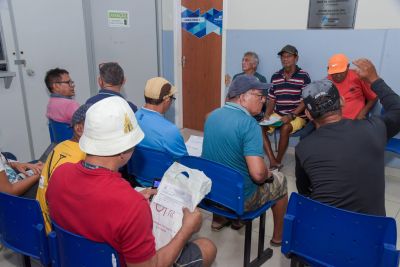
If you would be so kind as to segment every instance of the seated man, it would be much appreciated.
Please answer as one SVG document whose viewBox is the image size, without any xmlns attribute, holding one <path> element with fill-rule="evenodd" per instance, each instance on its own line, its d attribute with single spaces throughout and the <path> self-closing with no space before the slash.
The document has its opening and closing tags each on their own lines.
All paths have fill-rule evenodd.
<svg viewBox="0 0 400 267">
<path fill-rule="evenodd" d="M 377 96 L 373 91 L 368 83 L 360 79 L 356 72 L 349 68 L 349 59 L 343 54 L 336 54 L 329 59 L 328 68 L 328 79 L 332 81 L 338 90 L 340 95 L 344 100 L 344 104 L 342 108 L 342 114 L 343 118 L 352 119 L 365 119 L 377 101 Z"/>
<path fill-rule="evenodd" d="M 270 90 L 268 96 L 269 98 L 265 118 L 268 119 L 272 116 L 279 117 L 283 124 L 280 128 L 280 134 L 276 158 L 272 150 L 270 141 L 267 132 L 274 130 L 274 127 L 263 127 L 263 133 L 264 149 L 269 159 L 271 169 L 281 170 L 283 157 L 287 149 L 290 134 L 302 129 L 306 123 L 304 112 L 304 104 L 301 97 L 303 87 L 310 83 L 310 78 L 307 72 L 296 66 L 299 58 L 297 49 L 292 45 L 285 45 L 278 54 L 280 57 L 283 68 L 272 75 L 271 80 L 273 86 Z"/>
<path fill-rule="evenodd" d="M 92 104 L 105 98 L 112 96 L 118 96 L 124 98 L 121 93 L 122 87 L 126 81 L 122 67 L 118 63 L 112 62 L 104 63 L 99 65 L 99 72 L 98 83 L 101 88 L 97 95 L 93 96 L 86 101 L 86 104 Z M 137 111 L 137 106 L 131 102 L 127 101 L 134 113 Z"/>
<path fill-rule="evenodd" d="M 257 72 L 257 68 L 259 64 L 259 59 L 258 55 L 255 52 L 249 51 L 244 54 L 244 55 L 242 59 L 242 72 L 234 75 L 232 80 L 233 80 L 240 75 L 245 75 L 243 74 L 251 75 L 255 76 L 260 82 L 266 83 L 266 79 L 264 76 Z"/>
<path fill-rule="evenodd" d="M 45 83 L 50 93 L 50 97 L 48 102 L 46 116 L 50 119 L 55 121 L 69 124 L 74 113 L 79 107 L 79 103 L 72 99 L 75 94 L 74 90 L 75 86 L 74 81 L 72 81 L 67 70 L 56 68 L 48 71 L 45 78 Z"/>
<path fill-rule="evenodd" d="M 244 55 L 242 59 L 242 72 L 234 75 L 233 78 L 234 79 L 240 75 L 252 75 L 256 77 L 260 82 L 266 83 L 267 81 L 265 77 L 256 71 L 259 64 L 259 58 L 258 56 L 255 52 L 249 51 L 244 54 Z M 263 119 L 266 109 L 266 105 L 263 105 L 262 111 L 258 114 L 254 116 L 258 121 Z M 227 83 L 226 85 L 228 86 L 230 82 L 230 78 L 228 74 L 227 79 Z"/>
<path fill-rule="evenodd" d="M 357 67 L 356 71 L 360 78 L 371 84 L 371 88 L 378 96 L 386 112 L 383 116 L 375 116 L 362 120 L 353 120 L 343 119 L 339 93 L 335 85 L 329 80 L 316 81 L 307 86 L 303 91 L 303 97 L 306 108 L 306 113 L 313 121 L 316 127 L 315 131 L 301 141 L 296 147 L 296 184 L 299 193 L 308 196 L 313 199 L 336 207 L 356 212 L 385 216 L 385 178 L 384 171 L 385 165 L 384 156 L 387 140 L 397 134 L 400 129 L 400 97 L 388 87 L 386 83 L 379 77 L 373 64 L 368 59 L 360 59 L 353 62 Z"/>
<path fill-rule="evenodd" d="M 270 245 L 280 245 L 282 239 L 283 219 L 287 204 L 287 184 L 286 179 L 280 172 L 273 179 L 264 161 L 263 154 L 261 128 L 252 116 L 259 113 L 263 104 L 265 103 L 266 97 L 263 91 L 268 89 L 269 85 L 265 83 L 260 83 L 254 76 L 242 75 L 233 80 L 229 88 L 228 97 L 229 99 L 223 107 L 215 110 L 208 117 L 205 124 L 202 157 L 228 166 L 240 172 L 244 176 L 245 190 L 245 210 L 250 211 L 256 209 L 267 202 L 273 200 L 278 200 L 272 208 L 274 223 L 274 230 Z M 214 215 L 212 227 L 213 230 L 219 230 L 230 223 L 227 219 L 218 217 Z M 233 228 L 236 229 L 241 226 L 234 223 Z"/>
<path fill-rule="evenodd" d="M 156 251 L 154 237 L 152 233 L 153 222 L 148 199 L 154 193 L 155 189 L 148 189 L 140 193 L 131 188 L 130 184 L 122 178 L 117 170 L 130 159 L 136 145 L 143 139 L 144 135 L 137 123 L 133 111 L 123 98 L 116 96 L 112 96 L 97 102 L 90 107 L 86 113 L 85 128 L 82 136 L 79 141 L 79 146 L 87 155 L 85 160 L 78 163 L 66 163 L 58 167 L 53 173 L 46 195 L 51 219 L 65 229 L 94 241 L 107 243 L 118 252 L 122 266 L 171 266 L 175 263 L 179 266 L 209 266 L 213 263 L 216 253 L 216 248 L 212 242 L 203 238 L 188 242 L 194 233 L 198 232 L 202 222 L 200 210 L 189 212 L 185 207 L 182 227 L 171 241 L 167 245 Z"/>
<path fill-rule="evenodd" d="M 50 179 L 52 174 L 57 167 L 67 162 L 75 163 L 80 161 L 85 158 L 85 153 L 80 150 L 78 142 L 83 132 L 85 116 L 87 110 L 90 105 L 85 103 L 84 105 L 80 106 L 74 114 L 72 118 L 71 125 L 73 129 L 73 137 L 69 140 L 64 141 L 58 144 L 53 150 L 48 157 L 42 171 L 38 189 L 37 191 L 36 198 L 38 200 L 41 207 L 44 219 L 46 231 L 48 234 L 51 230 L 51 223 L 49 215 L 47 203 L 45 197 L 48 185 Z"/>
<path fill-rule="evenodd" d="M 168 81 L 160 77 L 155 77 L 147 81 L 144 93 L 145 101 L 145 105 L 136 112 L 135 115 L 139 125 L 145 134 L 144 139 L 137 145 L 169 153 L 174 157 L 178 158 L 188 154 L 182 135 L 176 125 L 164 118 L 164 114 L 168 111 L 175 98 L 176 88 L 171 85 Z"/>
<path fill-rule="evenodd" d="M 1 152 L 0 155 L 0 192 L 4 192 L 12 195 L 21 196 L 25 197 L 32 198 L 36 195 L 37 185 L 43 165 L 41 162 L 35 164 L 27 163 L 21 163 L 17 161 L 8 160 Z"/>
</svg>

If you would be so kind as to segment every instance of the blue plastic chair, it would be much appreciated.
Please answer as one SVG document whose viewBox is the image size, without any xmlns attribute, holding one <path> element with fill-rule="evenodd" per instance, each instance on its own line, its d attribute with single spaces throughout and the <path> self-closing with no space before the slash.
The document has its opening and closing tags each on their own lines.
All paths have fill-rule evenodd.
<svg viewBox="0 0 400 267">
<path fill-rule="evenodd" d="M 129 174 L 134 175 L 137 181 L 143 186 L 149 187 L 153 185 L 153 182 L 155 178 L 161 179 L 168 168 L 171 166 L 174 161 L 173 157 L 170 154 L 152 149 L 138 146 L 135 149 L 131 158 L 127 164 L 127 169 Z"/>
<path fill-rule="evenodd" d="M 45 231 L 43 218 L 39 203 L 35 200 L 14 196 L 4 193 L 0 193 L 0 242 L 6 247 L 24 256 L 24 266 L 31 266 L 30 261 L 30 257 L 37 259 L 45 266 L 49 266 L 50 262 L 48 243 Z"/>
<path fill-rule="evenodd" d="M 385 150 L 388 151 L 398 154 L 400 154 L 400 139 L 396 138 L 391 138 L 387 143 Z"/>
<path fill-rule="evenodd" d="M 51 142 L 58 143 L 62 142 L 63 141 L 71 139 L 73 135 L 73 130 L 70 125 L 71 124 L 59 122 L 49 119 L 49 124 L 48 124 Z"/>
<path fill-rule="evenodd" d="M 392 218 L 368 215 L 352 212 L 330 206 L 307 198 L 296 193 L 292 193 L 284 220 L 284 229 L 282 246 L 281 250 L 283 254 L 292 257 L 292 266 L 300 266 L 304 263 L 314 266 L 361 266 L 366 267 L 370 266 L 381 267 L 397 267 L 399 263 L 399 251 L 396 251 L 396 221 Z"/>
<path fill-rule="evenodd" d="M 95 242 L 65 230 L 53 222 L 53 231 L 49 234 L 50 252 L 52 267 L 87 267 L 91 266 L 102 267 L 116 267 L 120 266 L 119 257 L 117 252 L 112 247 L 105 243 Z"/>
<path fill-rule="evenodd" d="M 238 219 L 244 221 L 246 226 L 245 233 L 244 260 L 244 266 L 260 266 L 271 257 L 273 252 L 270 248 L 264 249 L 265 227 L 265 211 L 275 203 L 274 201 L 268 202 L 256 210 L 248 212 L 244 211 L 244 177 L 237 171 L 224 165 L 202 158 L 191 156 L 184 156 L 178 161 L 182 164 L 190 168 L 197 169 L 204 172 L 212 181 L 212 187 L 210 193 L 206 195 L 204 200 L 200 203 L 200 207 L 211 212 L 231 219 Z M 252 221 L 260 216 L 258 248 L 258 254 L 256 259 L 250 262 L 252 224 Z"/>
</svg>

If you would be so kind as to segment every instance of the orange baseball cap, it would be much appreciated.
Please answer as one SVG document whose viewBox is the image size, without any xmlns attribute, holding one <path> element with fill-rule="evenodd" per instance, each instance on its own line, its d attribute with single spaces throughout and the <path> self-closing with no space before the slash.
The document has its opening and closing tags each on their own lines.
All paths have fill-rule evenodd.
<svg viewBox="0 0 400 267">
<path fill-rule="evenodd" d="M 349 63 L 349 59 L 343 54 L 335 54 L 329 59 L 328 64 L 328 74 L 333 74 L 340 73 L 346 71 L 347 68 Z"/>
</svg>

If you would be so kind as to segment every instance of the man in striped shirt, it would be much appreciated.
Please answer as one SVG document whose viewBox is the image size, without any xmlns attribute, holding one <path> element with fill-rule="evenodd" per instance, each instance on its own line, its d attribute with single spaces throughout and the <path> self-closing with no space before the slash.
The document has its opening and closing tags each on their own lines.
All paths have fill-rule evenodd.
<svg viewBox="0 0 400 267">
<path fill-rule="evenodd" d="M 300 130 L 306 123 L 306 117 L 304 113 L 305 107 L 302 98 L 302 91 L 305 86 L 311 82 L 309 74 L 296 65 L 299 57 L 297 49 L 291 45 L 285 45 L 278 54 L 280 57 L 283 68 L 272 75 L 271 80 L 273 87 L 269 90 L 267 109 L 265 116 L 266 120 L 272 117 L 279 117 L 283 124 L 280 127 L 280 135 L 277 155 L 275 156 L 272 150 L 270 142 L 266 131 L 273 132 L 274 127 L 263 127 L 263 131 L 264 149 L 270 161 L 270 169 L 278 169 L 282 168 L 282 160 L 287 148 L 290 134 Z"/>
</svg>

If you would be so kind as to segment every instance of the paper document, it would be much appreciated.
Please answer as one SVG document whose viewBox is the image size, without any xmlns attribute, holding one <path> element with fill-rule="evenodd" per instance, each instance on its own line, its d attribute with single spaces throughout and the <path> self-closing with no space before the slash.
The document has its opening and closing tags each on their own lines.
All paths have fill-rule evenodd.
<svg viewBox="0 0 400 267">
<path fill-rule="evenodd" d="M 194 156 L 200 157 L 202 152 L 203 137 L 201 136 L 199 136 L 191 135 L 185 144 L 189 155 Z"/>
<path fill-rule="evenodd" d="M 268 119 L 270 120 L 261 120 L 263 121 L 259 122 L 259 125 L 263 126 L 272 125 L 278 126 L 282 124 L 282 122 L 279 117 L 274 117 L 272 116 Z"/>
<path fill-rule="evenodd" d="M 182 226 L 183 213 L 182 208 L 186 207 L 192 212 L 204 197 L 204 196 L 210 192 L 212 183 L 210 179 L 202 172 L 198 170 L 189 168 L 176 162 L 171 165 L 171 166 L 165 173 L 158 188 L 158 192 L 154 197 L 150 205 L 152 213 L 153 223 L 153 232 L 156 242 L 156 248 L 157 250 L 170 242 Z"/>
</svg>

